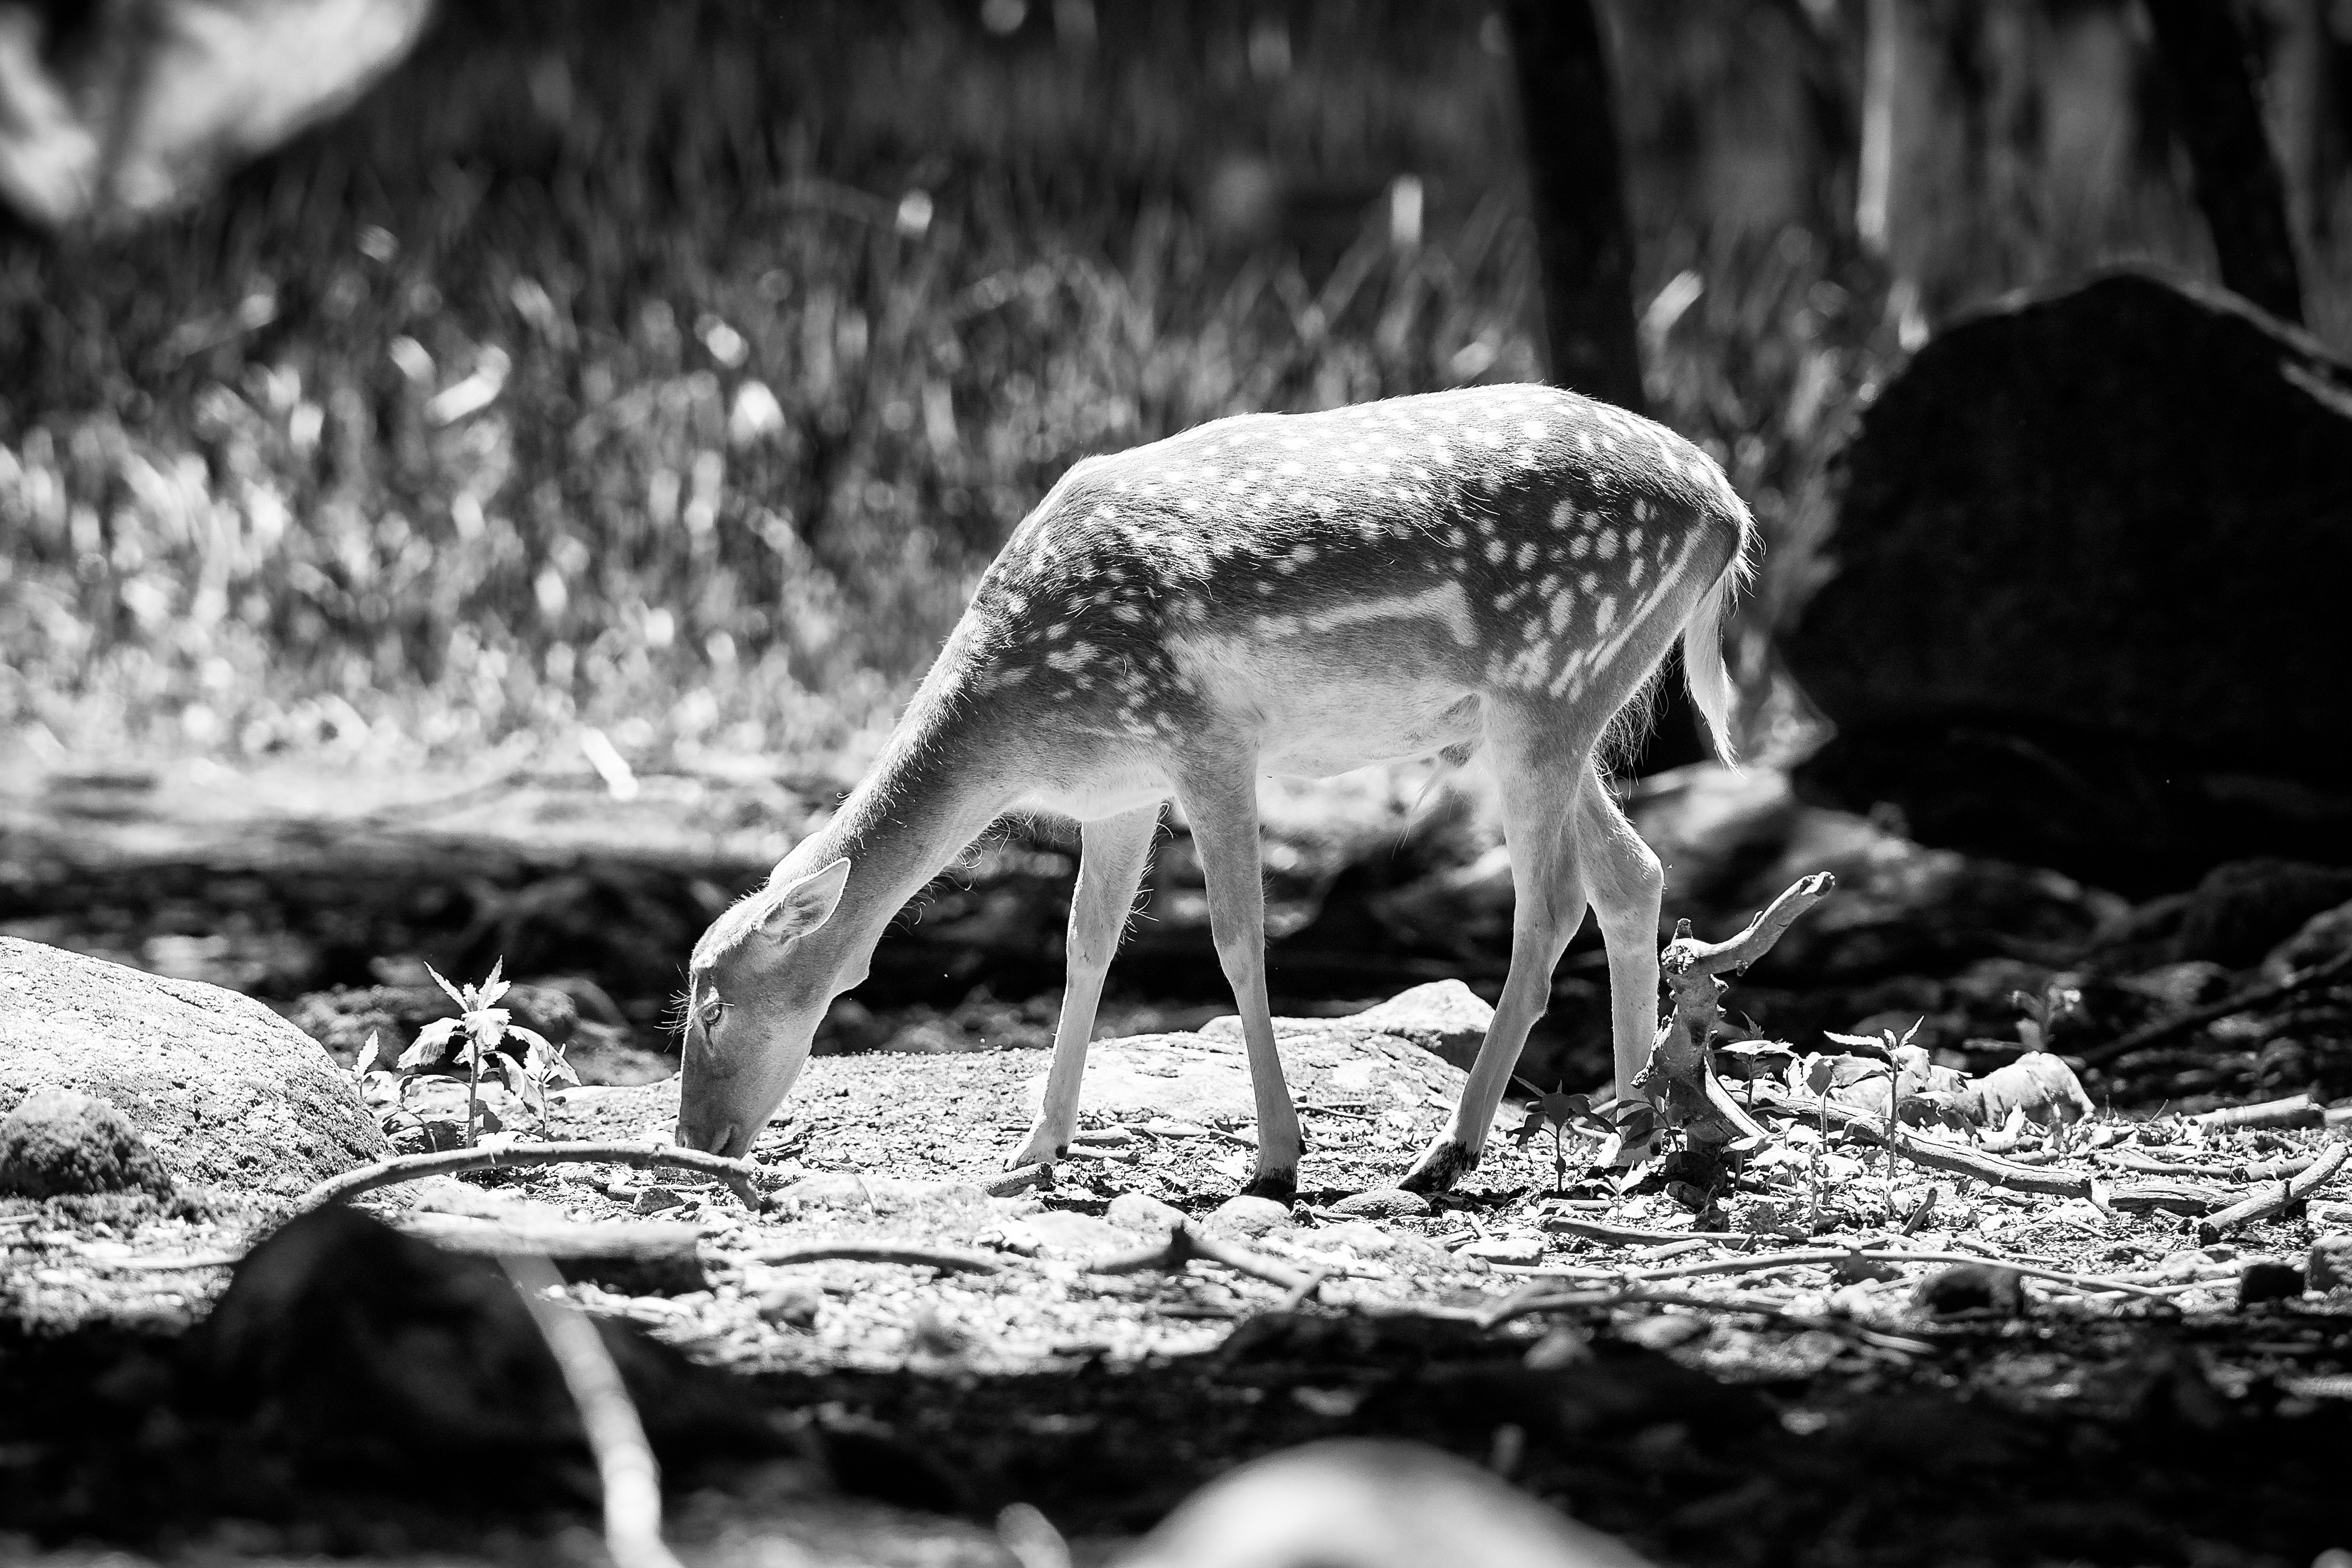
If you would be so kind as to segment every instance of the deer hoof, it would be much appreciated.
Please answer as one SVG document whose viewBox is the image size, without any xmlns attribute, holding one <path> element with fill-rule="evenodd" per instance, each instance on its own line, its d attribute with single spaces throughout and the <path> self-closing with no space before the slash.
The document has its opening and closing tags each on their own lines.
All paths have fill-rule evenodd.
<svg viewBox="0 0 2352 1568">
<path fill-rule="evenodd" d="M 1067 1144 L 1048 1144 L 1033 1140 L 1007 1160 L 1004 1168 L 1009 1171 L 1034 1165 L 1051 1165 L 1058 1163 L 1066 1157 Z"/>
<path fill-rule="evenodd" d="M 1424 1152 L 1397 1186 L 1403 1191 L 1426 1195 L 1450 1192 L 1458 1180 L 1476 1166 L 1480 1155 L 1450 1138 L 1440 1138 Z"/>
<path fill-rule="evenodd" d="M 1239 1196 L 1267 1199 L 1288 1207 L 1295 1202 L 1297 1191 L 1296 1172 L 1258 1173 Z"/>
</svg>

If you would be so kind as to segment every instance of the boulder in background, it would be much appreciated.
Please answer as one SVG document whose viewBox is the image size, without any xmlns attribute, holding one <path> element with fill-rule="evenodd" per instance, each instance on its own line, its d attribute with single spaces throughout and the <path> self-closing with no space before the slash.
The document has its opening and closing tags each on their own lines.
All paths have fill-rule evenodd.
<svg viewBox="0 0 2352 1568">
<path fill-rule="evenodd" d="M 2223 293 L 2137 271 L 2114 271 L 2063 292 L 2011 300 L 1932 340 L 1871 404 L 1839 463 L 1834 574 L 1782 640 L 1789 668 L 1840 732 L 1798 775 L 1808 797 L 1857 810 L 1892 802 L 1919 839 L 2050 867 L 2137 896 L 2179 887 L 2221 861 L 2267 853 L 2352 861 L 2352 793 L 2329 767 L 2352 660 L 2337 599 L 2352 559 L 2352 372 L 2306 335 Z"/>
</svg>

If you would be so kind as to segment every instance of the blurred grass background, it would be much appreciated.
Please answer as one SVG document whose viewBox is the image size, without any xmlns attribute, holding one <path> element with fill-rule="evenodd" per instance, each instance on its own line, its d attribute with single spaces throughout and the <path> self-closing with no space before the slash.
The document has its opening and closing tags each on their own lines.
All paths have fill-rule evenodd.
<svg viewBox="0 0 2352 1568">
<path fill-rule="evenodd" d="M 1541 373 L 1504 30 L 1482 6 L 1326 0 L 1294 5 L 803 0 L 667 7 L 551 0 L 447 6 L 431 38 L 352 114 L 253 166 L 193 210 L 137 233 L 0 253 L 0 742 L 55 763 L 193 752 L 230 759 L 295 751 L 380 768 L 576 749 L 581 725 L 599 726 L 638 767 L 856 773 L 1006 533 L 1070 461 L 1244 409 L 1296 409 Z M 1835 121 L 1852 66 L 1793 4 L 1628 0 L 1611 6 L 1639 247 L 1639 306 L 1654 410 L 1723 459 L 1772 542 L 1771 570 L 1747 616 L 1746 664 L 1816 569 L 1822 468 L 1844 416 L 1900 359 L 1882 274 L 1853 241 L 1851 153 Z M 2211 277 L 2201 226 L 2162 176 L 2091 215 L 2019 205 L 1985 237 L 1987 291 L 2117 256 L 2155 257 Z M 2344 342 L 2352 270 L 2340 252 L 2310 267 L 2314 323 Z"/>
</svg>

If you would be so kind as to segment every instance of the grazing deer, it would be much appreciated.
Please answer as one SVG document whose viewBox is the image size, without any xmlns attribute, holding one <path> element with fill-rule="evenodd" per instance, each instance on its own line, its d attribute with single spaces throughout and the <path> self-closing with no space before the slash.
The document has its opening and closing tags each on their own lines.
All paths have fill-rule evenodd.
<svg viewBox="0 0 2352 1568">
<path fill-rule="evenodd" d="M 1732 694 L 1717 638 L 1752 533 L 1750 517 L 1713 460 L 1657 424 L 1580 395 L 1532 384 L 1422 395 L 1303 416 L 1240 416 L 1073 468 L 1012 535 L 878 758 L 831 821 L 785 856 L 765 885 L 718 918 L 692 953 L 677 1140 L 739 1156 L 792 1088 L 830 1000 L 864 980 L 879 934 L 907 901 L 1008 809 L 1065 813 L 1081 824 L 1082 856 L 1068 925 L 1066 985 L 1042 1112 L 1012 1165 L 1059 1159 L 1075 1133 L 1082 1070 L 1107 969 L 1128 920 L 1164 800 L 1181 804 L 1204 873 L 1213 944 L 1237 1001 L 1258 1122 L 1252 1193 L 1289 1200 L 1302 1146 L 1267 1006 L 1256 781 L 1262 773 L 1331 775 L 1376 763 L 1485 749 L 1497 775 L 1516 897 L 1508 979 L 1450 1125 L 1417 1160 L 1404 1185 L 1442 1192 L 1476 1163 L 1507 1079 L 1590 900 L 1608 947 L 1617 1094 L 1630 1103 L 1656 1028 L 1661 868 L 1594 773 L 1594 749 L 1681 636 L 1691 693 L 1724 752 Z"/>
</svg>

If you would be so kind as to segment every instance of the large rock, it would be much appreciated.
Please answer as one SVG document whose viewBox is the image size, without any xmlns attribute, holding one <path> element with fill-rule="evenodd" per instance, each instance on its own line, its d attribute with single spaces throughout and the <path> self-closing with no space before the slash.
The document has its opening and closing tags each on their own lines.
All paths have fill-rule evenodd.
<svg viewBox="0 0 2352 1568">
<path fill-rule="evenodd" d="M 2352 858 L 2352 797 L 2324 763 L 2338 735 L 2352 654 L 2337 600 L 2352 564 L 2352 370 L 2309 338 L 2231 297 L 2137 272 L 2114 272 L 2065 292 L 2012 301 L 1954 327 L 1927 344 L 1865 411 L 1836 475 L 1835 573 L 1782 642 L 1790 668 L 1840 734 L 1800 775 L 1810 796 L 1856 809 L 1892 801 L 1921 839 L 2050 865 L 2130 893 L 2179 886 L 2221 860 L 2269 852 L 2327 860 Z"/>
<path fill-rule="evenodd" d="M 0 1116 L 13 1110 L 35 1086 L 54 1085 L 105 1099 L 127 1116 L 176 1182 L 285 1195 L 388 1152 L 383 1136 L 322 1047 L 256 1001 L 204 983 L 159 977 L 42 944 L 0 937 Z"/>
<path fill-rule="evenodd" d="M 32 1089 L 0 1121 L 0 1196 L 45 1197 L 88 1194 L 137 1188 L 167 1194 L 173 1184 L 155 1155 L 121 1111 L 103 1100 L 68 1089 L 45 1085 Z"/>
<path fill-rule="evenodd" d="M 1461 1091 L 1465 1072 L 1435 1053 L 1467 1039 L 1472 1050 L 1492 1016 L 1491 1008 L 1456 981 L 1416 986 L 1362 1014 L 1339 1018 L 1275 1019 L 1287 1082 L 1298 1100 L 1390 1107 L 1417 1105 L 1429 1096 L 1450 1105 Z M 1237 1127 L 1254 1125 L 1254 1103 L 1237 1016 L 1215 1018 L 1197 1033 L 1145 1035 L 1096 1043 L 1090 1051 L 1081 1090 L 1081 1108 L 1109 1119 Z M 1024 1087 L 1032 1112 L 1042 1104 L 1046 1076 L 1041 1070 Z"/>
</svg>

